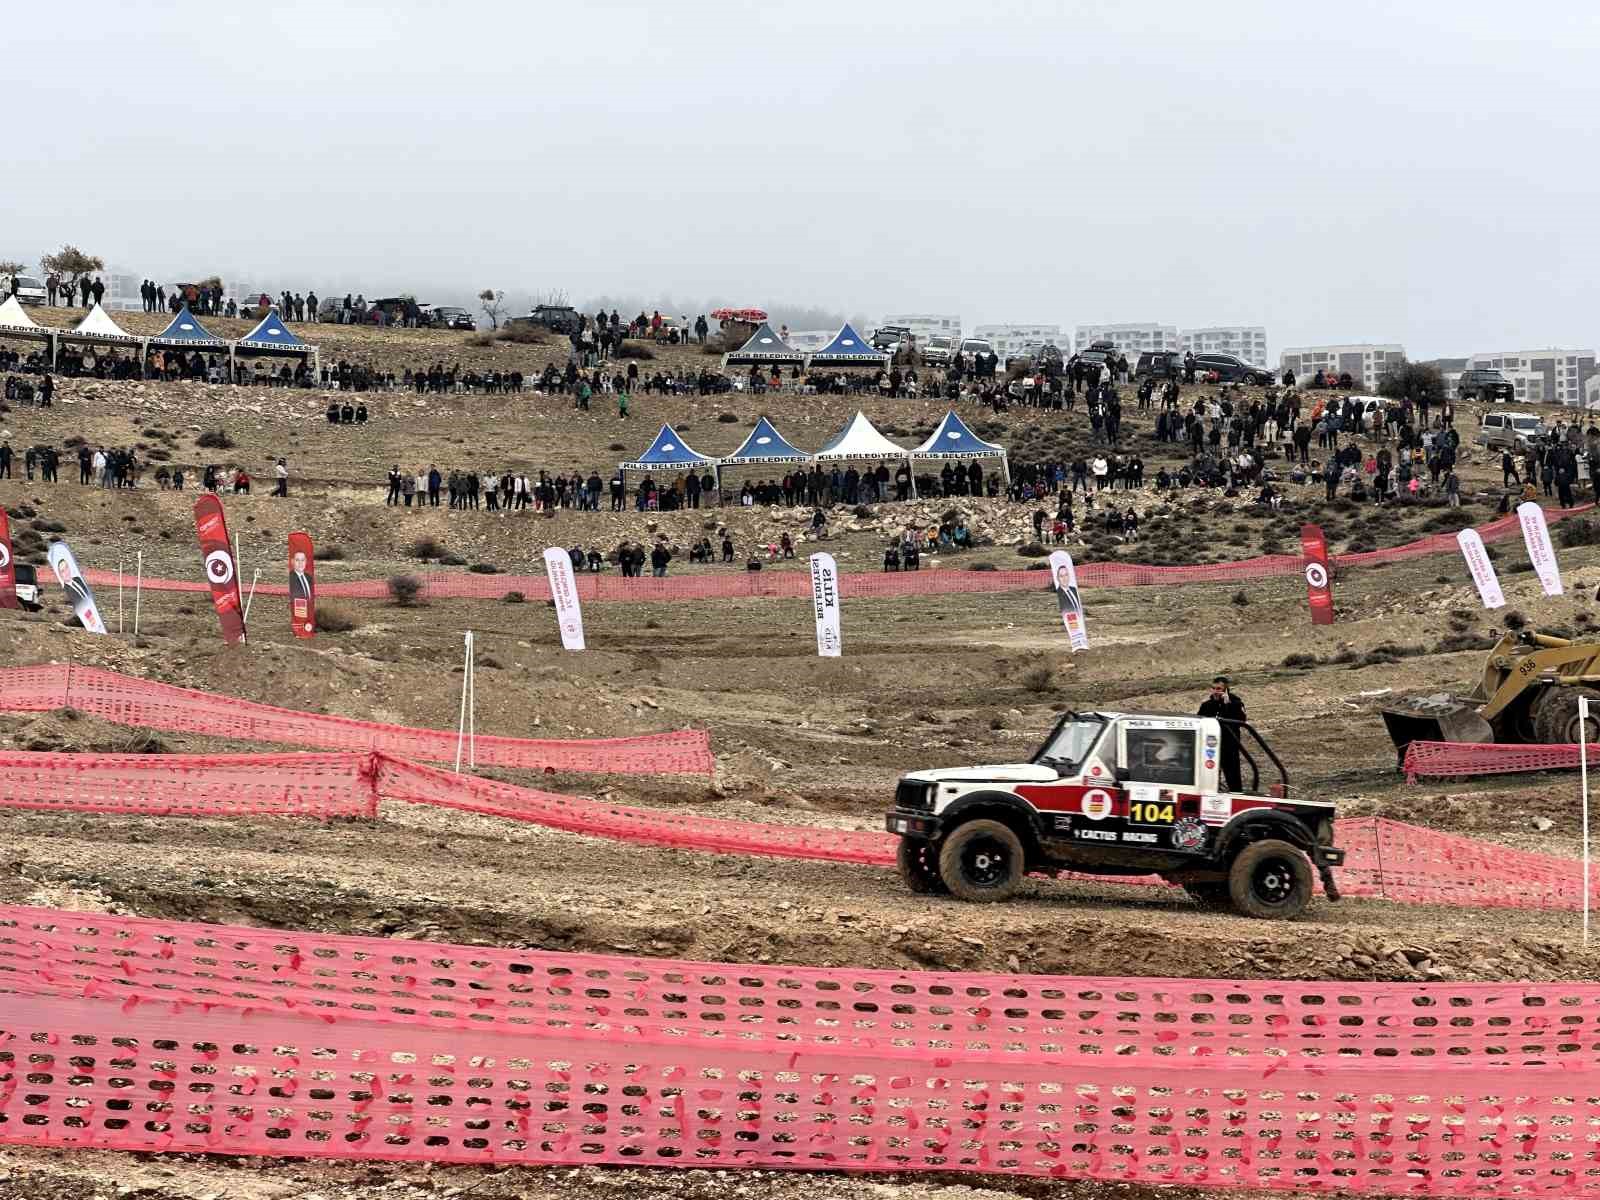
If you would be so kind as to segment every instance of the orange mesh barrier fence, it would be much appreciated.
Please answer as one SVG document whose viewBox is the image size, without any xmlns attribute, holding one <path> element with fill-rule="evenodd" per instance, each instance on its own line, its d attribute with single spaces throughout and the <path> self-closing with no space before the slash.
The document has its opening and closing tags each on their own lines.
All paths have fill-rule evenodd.
<svg viewBox="0 0 1600 1200">
<path fill-rule="evenodd" d="M 1412 741 L 1407 747 L 1403 765 L 1408 781 L 1414 782 L 1421 777 L 1444 778 L 1555 770 L 1578 770 L 1580 766 L 1580 747 L 1576 744 L 1489 744 Z M 1591 744 L 1588 749 L 1588 767 L 1592 771 L 1600 767 L 1600 746 Z"/>
<path fill-rule="evenodd" d="M 630 578 L 613 575 L 580 574 L 575 578 L 581 602 L 658 602 L 712 598 L 810 598 L 810 576 L 802 571 L 740 572 Z M 1216 582 L 1299 575 L 1303 567 L 1299 556 L 1273 555 L 1221 563 L 1166 566 L 1114 562 L 1078 564 L 1081 587 L 1120 587 Z M 930 570 L 913 572 L 848 574 L 841 577 L 841 593 L 845 598 L 1043 590 L 1050 585 L 1045 571 L 997 571 Z M 531 600 L 550 599 L 546 575 L 487 575 L 435 572 L 420 575 L 424 597 L 496 599 L 517 590 Z M 1460 553 L 1453 533 L 1431 535 L 1402 546 L 1341 556 L 1334 563 L 1339 568 L 1360 567 L 1440 553 Z M 323 581 L 319 575 L 318 596 L 385 600 L 389 594 L 386 580 Z M 1513 513 L 1476 527 L 1486 543 L 1521 534 L 1519 522 Z M 163 591 L 210 591 L 205 581 L 144 578 L 143 587 Z M 84 575 L 92 586 L 116 585 L 120 577 L 114 572 L 87 570 Z M 1585 505 L 1569 509 L 1548 509 L 1546 518 L 1551 524 L 1593 506 Z M 259 584 L 257 592 L 268 595 L 287 595 L 287 584 Z"/>
<path fill-rule="evenodd" d="M 322 819 L 377 815 L 376 768 L 371 754 L 278 754 L 198 756 L 132 754 L 0 752 L 0 808 L 48 811 L 110 813 L 139 816 L 302 816 Z"/>
<path fill-rule="evenodd" d="M 0 669 L 0 711 L 47 711 L 70 706 L 101 718 L 124 724 L 266 743 L 303 745 L 348 751 L 374 751 L 431 761 L 453 761 L 458 737 L 450 731 L 405 727 L 285 709 L 223 695 L 171 686 L 100 669 L 54 665 Z M 480 735 L 475 738 L 476 760 L 480 765 L 573 772 L 629 774 L 711 774 L 714 766 L 708 734 L 700 729 L 622 738 L 578 740 L 542 740 Z"/>
<path fill-rule="evenodd" d="M 507 950 L 0 908 L 0 1143 L 51 1147 L 500 1164 L 956 1171 L 1202 1187 L 1460 1196 L 1600 1193 L 1600 988 L 1592 984 L 1396 985 L 925 973 L 686 962 Z"/>
</svg>

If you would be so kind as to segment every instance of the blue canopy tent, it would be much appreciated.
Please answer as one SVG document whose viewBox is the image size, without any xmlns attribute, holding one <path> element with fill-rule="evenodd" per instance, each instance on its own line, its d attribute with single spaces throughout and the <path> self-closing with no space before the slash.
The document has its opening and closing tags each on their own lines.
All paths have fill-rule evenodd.
<svg viewBox="0 0 1600 1200">
<path fill-rule="evenodd" d="M 253 354 L 272 353 L 304 355 L 313 372 L 320 375 L 320 357 L 317 347 L 303 341 L 287 329 L 280 316 L 277 308 L 273 306 L 251 331 L 230 346 L 230 373 L 232 369 L 234 355 L 241 351 Z"/>
<path fill-rule="evenodd" d="M 802 365 L 805 357 L 786 343 L 767 323 L 763 323 L 741 348 L 724 356 L 723 365 Z"/>
<path fill-rule="evenodd" d="M 646 472 L 690 471 L 708 466 L 712 468 L 720 491 L 720 464 L 717 459 L 700 454 L 685 444 L 669 424 L 664 424 L 649 448 L 635 461 L 619 463 L 619 474 L 632 470 Z"/>
<path fill-rule="evenodd" d="M 226 340 L 211 333 L 202 326 L 189 310 L 188 306 L 184 305 L 162 333 L 149 339 L 152 344 L 178 346 L 188 348 L 215 347 L 219 348 L 227 345 Z"/>
<path fill-rule="evenodd" d="M 764 415 L 759 420 L 739 449 L 721 460 L 721 466 L 805 463 L 811 461 L 811 456 L 795 447 L 776 431 Z"/>
<path fill-rule="evenodd" d="M 830 343 L 810 356 L 807 366 L 826 365 L 872 365 L 881 366 L 887 363 L 890 357 L 887 353 L 875 349 L 846 322 Z"/>
<path fill-rule="evenodd" d="M 950 410 L 930 436 L 919 446 L 912 451 L 913 460 L 935 460 L 997 458 L 1001 460 L 1003 474 L 1008 486 L 1010 481 L 1008 455 L 1005 448 L 977 437 L 954 411 Z"/>
</svg>

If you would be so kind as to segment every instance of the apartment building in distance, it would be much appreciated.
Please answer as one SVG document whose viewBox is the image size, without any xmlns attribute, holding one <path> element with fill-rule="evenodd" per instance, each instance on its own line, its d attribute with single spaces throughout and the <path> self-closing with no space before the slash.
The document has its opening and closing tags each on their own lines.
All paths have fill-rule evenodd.
<svg viewBox="0 0 1600 1200">
<path fill-rule="evenodd" d="M 1062 331 L 1060 324 L 990 324 L 976 326 L 970 336 L 989 341 L 1002 362 L 1012 356 L 1022 354 L 1030 348 L 1046 343 L 1055 345 L 1065 357 L 1071 354 L 1071 345 L 1063 340 Z"/>
<path fill-rule="evenodd" d="M 1292 370 L 1302 387 L 1311 380 L 1319 370 L 1338 376 L 1348 372 L 1356 384 L 1367 392 L 1375 392 L 1378 382 L 1391 363 L 1397 364 L 1405 358 L 1404 347 L 1398 344 L 1375 344 L 1371 343 L 1287 348 L 1280 352 L 1278 371 Z"/>
<path fill-rule="evenodd" d="M 1498 369 L 1516 386 L 1517 400 L 1523 403 L 1559 404 L 1576 407 L 1586 405 L 1589 379 L 1596 377 L 1596 352 L 1592 350 L 1546 349 L 1525 351 L 1481 353 L 1468 356 L 1468 369 Z"/>
<path fill-rule="evenodd" d="M 1129 323 L 1128 324 L 1078 325 L 1073 338 L 1075 349 L 1080 352 L 1087 349 L 1094 341 L 1109 341 L 1134 365 L 1138 354 L 1145 351 L 1181 351 L 1180 333 L 1177 327 L 1157 324 Z"/>
<path fill-rule="evenodd" d="M 1254 366 L 1264 369 L 1268 368 L 1266 329 L 1260 326 L 1222 326 L 1182 330 L 1180 334 L 1181 350 L 1195 354 L 1212 353 L 1230 354 Z"/>
<path fill-rule="evenodd" d="M 959 341 L 962 336 L 962 324 L 960 315 L 938 314 L 900 314 L 885 316 L 880 324 L 907 327 L 915 338 L 918 345 L 925 345 L 929 338 L 936 335 L 948 336 Z"/>
</svg>

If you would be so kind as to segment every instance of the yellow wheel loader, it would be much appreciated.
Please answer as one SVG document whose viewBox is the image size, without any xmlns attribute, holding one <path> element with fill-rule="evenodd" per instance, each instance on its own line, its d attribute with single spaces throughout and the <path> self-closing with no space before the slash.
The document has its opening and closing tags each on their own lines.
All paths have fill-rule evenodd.
<svg viewBox="0 0 1600 1200">
<path fill-rule="evenodd" d="M 1489 653 L 1477 688 L 1463 697 L 1445 693 L 1402 697 L 1381 711 L 1387 728 L 1403 762 L 1406 746 L 1413 741 L 1429 741 L 1569 744 L 1580 741 L 1579 699 L 1586 696 L 1591 704 L 1585 740 L 1600 741 L 1600 641 L 1577 641 L 1529 631 L 1505 634 Z"/>
</svg>

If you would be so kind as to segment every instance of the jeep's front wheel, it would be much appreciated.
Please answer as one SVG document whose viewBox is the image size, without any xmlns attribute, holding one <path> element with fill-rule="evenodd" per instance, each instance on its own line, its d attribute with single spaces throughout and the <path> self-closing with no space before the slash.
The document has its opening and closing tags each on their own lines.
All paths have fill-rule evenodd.
<svg viewBox="0 0 1600 1200">
<path fill-rule="evenodd" d="M 897 865 L 900 877 L 910 891 L 916 894 L 942 894 L 947 891 L 938 869 L 938 857 L 935 845 L 927 841 L 901 837 L 897 852 Z"/>
<path fill-rule="evenodd" d="M 961 825 L 945 839 L 939 857 L 939 875 L 951 894 L 961 899 L 976 902 L 993 902 L 1008 899 L 1016 892 L 1025 874 L 1025 852 L 1020 839 L 1012 829 L 999 821 L 979 819 Z"/>
<path fill-rule="evenodd" d="M 1274 838 L 1249 844 L 1235 857 L 1229 869 L 1228 882 L 1229 894 L 1237 910 L 1247 916 L 1263 919 L 1292 919 L 1301 915 L 1309 904 L 1313 891 L 1313 878 L 1310 863 L 1302 852 L 1289 843 Z"/>
</svg>

